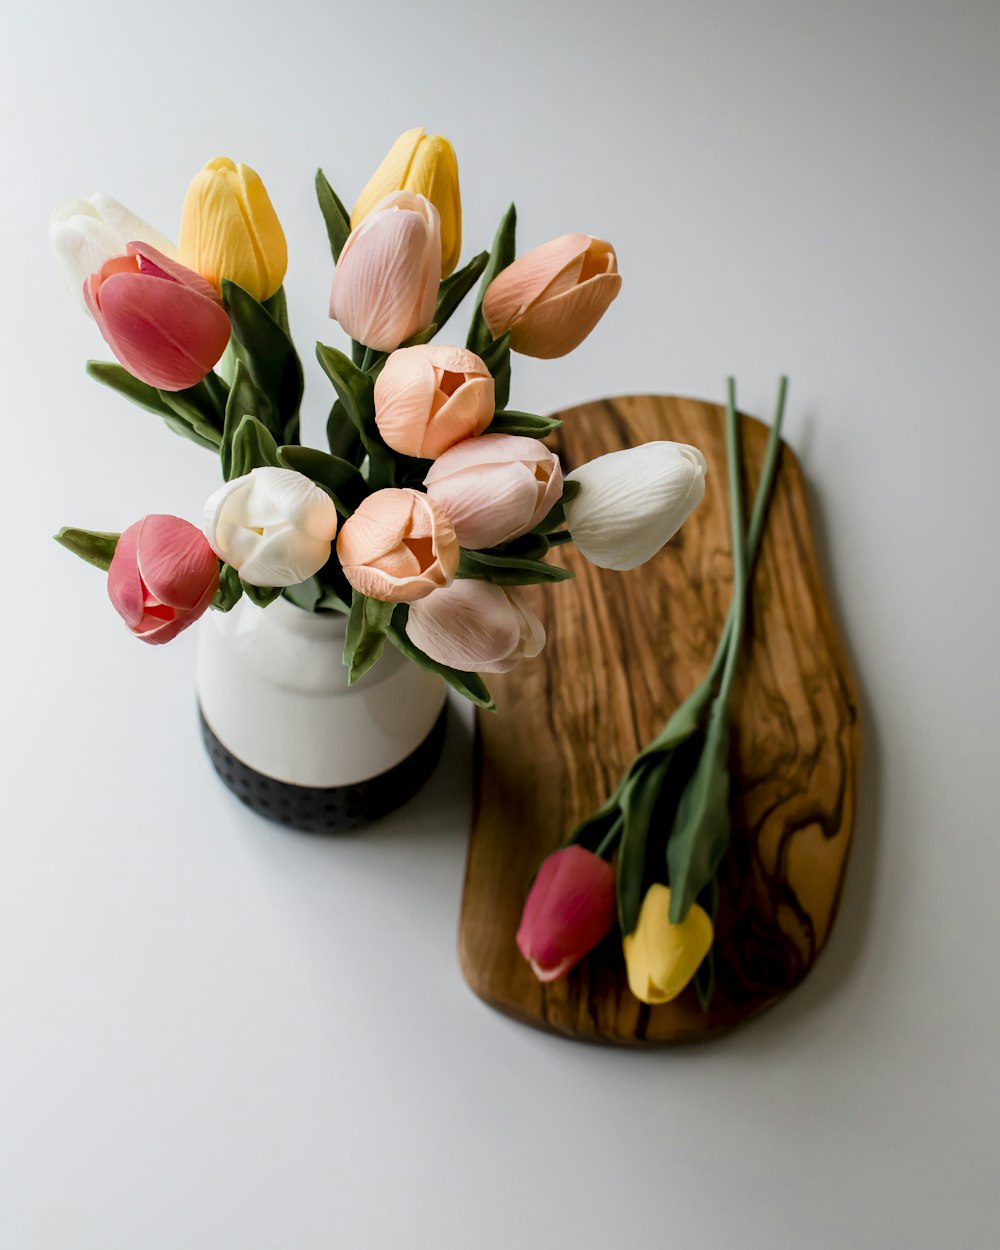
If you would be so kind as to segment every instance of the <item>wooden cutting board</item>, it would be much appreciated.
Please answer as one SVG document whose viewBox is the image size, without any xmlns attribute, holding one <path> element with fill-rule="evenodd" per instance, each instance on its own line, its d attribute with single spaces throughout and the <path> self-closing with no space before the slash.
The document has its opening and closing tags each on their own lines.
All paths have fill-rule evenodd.
<svg viewBox="0 0 1000 1250">
<path fill-rule="evenodd" d="M 645 567 L 624 574 L 596 569 L 569 546 L 551 553 L 577 572 L 577 580 L 527 591 L 549 637 L 541 656 L 489 681 L 500 712 L 477 715 L 475 800 L 460 923 L 460 960 L 467 983 L 486 1003 L 528 1024 L 587 1041 L 637 1045 L 698 1039 L 727 1030 L 788 993 L 809 972 L 828 938 L 840 899 L 853 823 L 860 746 L 855 686 L 824 591 L 809 526 L 802 472 L 787 446 L 783 449 L 771 510 L 753 581 L 745 651 L 732 702 L 733 836 L 720 872 L 721 899 L 716 932 L 717 984 L 711 1004 L 704 1012 L 690 988 L 672 1003 L 650 1008 L 628 991 L 618 929 L 566 978 L 544 986 L 535 979 L 514 943 L 524 898 L 540 862 L 613 790 L 622 771 L 706 673 L 729 606 L 732 574 L 723 408 L 689 398 L 634 396 L 582 405 L 557 414 L 566 423 L 552 440 L 567 470 L 604 452 L 660 438 L 695 444 L 710 465 L 705 499 L 670 545 Z M 749 507 L 761 470 L 768 427 L 743 416 L 745 492 Z"/>
</svg>

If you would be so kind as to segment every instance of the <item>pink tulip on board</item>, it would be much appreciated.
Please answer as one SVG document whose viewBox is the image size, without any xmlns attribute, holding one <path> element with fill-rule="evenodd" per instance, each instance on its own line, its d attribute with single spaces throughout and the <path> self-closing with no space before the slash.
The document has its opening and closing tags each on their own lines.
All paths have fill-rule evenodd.
<svg viewBox="0 0 1000 1250">
<path fill-rule="evenodd" d="M 426 344 L 393 351 L 376 381 L 374 391 L 376 421 L 385 443 L 399 453 L 421 458 L 436 458 L 459 441 L 481 433 L 489 424 L 494 414 L 494 381 L 485 363 L 472 352 L 457 346 Z"/>
<path fill-rule="evenodd" d="M 330 314 L 353 339 L 378 351 L 392 351 L 413 334 L 426 328 L 433 320 L 441 277 L 441 237 L 438 210 L 425 197 L 402 191 L 387 195 L 350 234 L 338 259 L 331 289 Z"/>
<path fill-rule="evenodd" d="M 185 520 L 170 515 L 148 515 L 121 533 L 108 573 L 108 593 L 113 605 L 132 633 L 148 643 L 166 643 L 199 618 L 210 604 L 219 583 L 219 563 L 203 533 Z"/>
<path fill-rule="evenodd" d="M 543 862 L 527 897 L 516 939 L 517 946 L 539 980 L 547 983 L 563 976 L 607 935 L 615 922 L 615 888 L 613 867 L 594 853 L 574 844 L 556 851 Z"/>
<path fill-rule="evenodd" d="M 545 642 L 544 627 L 516 589 L 502 587 L 477 579 L 461 579 L 412 605 L 406 627 L 407 635 L 414 644 L 434 661 L 465 672 L 508 672 L 523 658 L 531 658 L 539 653 Z"/>
<path fill-rule="evenodd" d="M 451 581 L 457 569 L 460 552 L 454 529 L 446 514 L 423 493 L 410 489 L 386 488 L 368 496 L 342 526 L 337 542 L 337 551 L 345 576 L 352 587 L 373 598 L 388 602 L 415 602 Z"/>
<path fill-rule="evenodd" d="M 504 434 L 486 434 L 460 442 L 443 453 L 435 462 L 424 480 L 428 495 L 446 511 L 462 546 L 473 551 L 503 544 L 533 529 L 560 499 L 564 486 L 559 458 L 536 439 Z"/>
<path fill-rule="evenodd" d="M 576 348 L 592 331 L 622 287 L 615 252 L 611 244 L 591 236 L 574 234 L 555 239 L 532 250 L 501 271 L 488 287 L 481 310 L 494 339 L 511 330 L 510 348 L 525 355 L 542 358 L 561 357 Z"/>
<path fill-rule="evenodd" d="M 148 385 L 169 391 L 183 390 L 198 383 L 210 372 L 225 350 L 230 336 L 230 321 L 214 288 L 200 276 L 146 244 L 130 242 L 124 255 L 111 258 L 84 283 L 83 292 L 86 304 L 115 356 L 130 373 Z"/>
</svg>

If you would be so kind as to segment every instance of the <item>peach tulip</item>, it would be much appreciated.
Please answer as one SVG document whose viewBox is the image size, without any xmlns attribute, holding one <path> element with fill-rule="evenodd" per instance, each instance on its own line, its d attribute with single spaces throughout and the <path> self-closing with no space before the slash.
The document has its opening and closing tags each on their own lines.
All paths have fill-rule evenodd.
<svg viewBox="0 0 1000 1250">
<path fill-rule="evenodd" d="M 412 603 L 449 584 L 457 570 L 460 552 L 453 526 L 445 513 L 424 494 L 412 489 L 386 488 L 368 496 L 343 524 L 337 543 L 337 552 L 348 582 L 359 591 L 380 601 Z"/>
<path fill-rule="evenodd" d="M 108 572 L 108 593 L 113 605 L 132 633 L 147 643 L 161 644 L 170 640 L 200 617 L 209 606 L 219 583 L 219 563 L 204 535 L 194 526 L 183 519 L 167 515 L 149 515 L 127 528 L 120 536 Z"/>
<path fill-rule="evenodd" d="M 513 262 L 488 285 L 481 311 L 494 338 L 511 331 L 510 348 L 525 355 L 541 358 L 561 357 L 577 347 L 592 331 L 622 287 L 615 252 L 610 243 L 585 235 L 572 233 L 539 246 Z"/>
<path fill-rule="evenodd" d="M 560 499 L 564 486 L 559 458 L 536 439 L 504 434 L 487 434 L 459 442 L 439 456 L 424 480 L 428 495 L 447 512 L 462 546 L 473 551 L 504 544 L 534 528 Z"/>
<path fill-rule="evenodd" d="M 615 921 L 615 880 L 613 866 L 593 852 L 574 844 L 556 851 L 543 862 L 527 897 L 516 937 L 517 946 L 539 980 L 548 982 L 561 978 L 608 934 Z"/>
<path fill-rule="evenodd" d="M 378 351 L 392 351 L 406 339 L 428 326 L 433 319 L 441 277 L 441 237 L 438 211 L 425 197 L 402 191 L 387 195 L 348 237 L 337 263 L 331 291 L 330 314 L 354 340 Z"/>
<path fill-rule="evenodd" d="M 461 347 L 427 344 L 402 349 L 392 353 L 375 383 L 374 396 L 376 422 L 386 445 L 403 454 L 423 458 L 436 458 L 458 442 L 481 433 L 489 424 L 494 414 L 494 382 L 488 368 L 477 355 Z"/>
<path fill-rule="evenodd" d="M 544 627 L 516 589 L 509 589 L 476 579 L 460 579 L 412 606 L 405 630 L 411 641 L 433 660 L 461 671 L 497 673 L 510 671 L 522 658 L 531 658 L 539 653 L 545 642 Z"/>
<path fill-rule="evenodd" d="M 230 337 L 230 321 L 214 288 L 202 277 L 148 245 L 130 241 L 125 254 L 106 261 L 83 285 L 84 299 L 103 336 L 122 365 L 137 378 L 151 386 L 170 391 L 184 390 L 203 380 L 224 353 Z"/>
</svg>

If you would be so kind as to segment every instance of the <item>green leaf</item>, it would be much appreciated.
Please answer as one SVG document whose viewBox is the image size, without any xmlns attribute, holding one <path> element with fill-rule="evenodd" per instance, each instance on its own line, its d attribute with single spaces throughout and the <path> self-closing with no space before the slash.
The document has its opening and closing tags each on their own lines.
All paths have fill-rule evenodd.
<svg viewBox="0 0 1000 1250">
<path fill-rule="evenodd" d="M 571 570 L 537 560 L 518 556 L 506 555 L 498 551 L 467 551 L 462 549 L 457 576 L 463 578 L 477 578 L 501 585 L 521 585 L 559 582 L 573 578 L 575 574 Z"/>
<path fill-rule="evenodd" d="M 707 1011 L 714 993 L 715 983 L 715 959 L 714 948 L 710 948 L 694 975 L 692 983 L 699 1003 L 703 1011 Z"/>
<path fill-rule="evenodd" d="M 643 765 L 633 773 L 625 787 L 620 802 L 624 823 L 617 859 L 616 883 L 619 921 L 622 933 L 627 936 L 635 930 L 646 886 L 647 850 L 650 828 L 672 761 L 668 756 L 653 760 L 644 761 Z"/>
<path fill-rule="evenodd" d="M 216 593 L 211 602 L 211 607 L 224 613 L 231 610 L 243 595 L 243 587 L 237 570 L 227 563 L 223 563 L 221 567 L 219 584 Z"/>
<path fill-rule="evenodd" d="M 501 221 L 495 236 L 487 264 L 484 269 L 467 342 L 468 348 L 485 359 L 485 353 L 493 341 L 493 337 L 482 315 L 482 301 L 488 286 L 501 271 L 511 264 L 515 257 L 516 211 L 515 206 L 511 204 Z M 506 400 L 496 406 L 504 408 Z"/>
<path fill-rule="evenodd" d="M 287 337 L 291 339 L 287 305 L 287 296 L 282 285 L 275 294 L 261 303 L 263 307 L 282 330 Z"/>
<path fill-rule="evenodd" d="M 488 711 L 495 711 L 495 704 L 487 686 L 479 674 L 460 671 L 434 661 L 413 644 L 405 632 L 408 609 L 407 605 L 400 605 L 390 625 L 388 632 L 389 639 L 403 655 L 427 671 L 437 674 L 472 703 Z"/>
<path fill-rule="evenodd" d="M 178 408 L 167 402 L 166 397 L 168 393 L 160 391 L 136 379 L 120 365 L 109 362 L 92 360 L 87 362 L 86 369 L 89 376 L 119 393 L 135 404 L 161 417 L 172 431 L 208 449 L 217 450 L 221 441 L 221 436 L 216 428 L 196 411 L 194 424 L 189 415 L 179 415 Z"/>
<path fill-rule="evenodd" d="M 373 599 L 354 589 L 346 632 L 343 661 L 349 671 L 348 678 L 349 684 L 353 684 L 377 663 L 383 651 L 387 633 L 396 604 Z"/>
<path fill-rule="evenodd" d="M 283 587 L 257 587 L 241 580 L 243 592 L 258 607 L 265 608 L 275 601 L 282 593 Z"/>
<path fill-rule="evenodd" d="M 510 350 L 509 345 L 510 333 L 507 332 L 498 339 L 494 341 L 481 353 L 481 357 L 494 378 L 495 390 L 495 408 L 504 410 L 509 398 L 511 375 Z"/>
<path fill-rule="evenodd" d="M 322 170 L 318 168 L 315 180 L 316 194 L 325 223 L 332 255 L 336 264 L 351 231 L 350 217 L 345 207 L 331 187 Z"/>
<path fill-rule="evenodd" d="M 533 414 L 507 410 L 497 410 L 485 433 L 499 433 L 543 439 L 561 427 L 563 422 L 557 419 Z"/>
<path fill-rule="evenodd" d="M 227 482 L 242 474 L 233 471 L 234 457 L 234 440 L 245 416 L 255 417 L 267 431 L 273 435 L 271 424 L 271 405 L 267 398 L 254 383 L 247 365 L 239 358 L 236 363 L 234 375 L 227 402 L 221 450 L 222 475 Z"/>
<path fill-rule="evenodd" d="M 369 468 L 367 479 L 373 490 L 394 484 L 395 462 L 391 452 L 382 441 L 375 422 L 374 385 L 372 379 L 343 353 L 334 348 L 317 343 L 316 352 L 321 365 L 333 384 L 347 416 L 357 431 L 369 459 Z"/>
<path fill-rule="evenodd" d="M 303 370 L 293 343 L 286 332 L 263 305 L 234 283 L 224 279 L 222 285 L 224 302 L 231 320 L 233 331 L 254 383 L 270 402 L 274 414 L 269 424 L 273 433 L 285 443 L 298 442 L 299 410 L 303 393 Z"/>
<path fill-rule="evenodd" d="M 728 766 L 729 742 L 729 725 L 724 703 L 717 699 L 713 705 L 699 759 L 681 793 L 667 843 L 666 858 L 671 891 L 670 923 L 681 923 L 686 917 L 691 905 L 714 877 L 727 847 L 730 833 L 729 799 L 730 777 Z"/>
<path fill-rule="evenodd" d="M 107 572 L 109 568 L 120 537 L 120 533 L 92 531 L 80 528 L 62 527 L 54 537 L 55 541 L 88 563 Z"/>
<path fill-rule="evenodd" d="M 437 328 L 442 328 L 471 290 L 486 268 L 489 262 L 490 253 L 482 252 L 475 256 L 463 267 L 441 282 L 434 319 Z"/>
<path fill-rule="evenodd" d="M 326 428 L 329 449 L 332 454 L 346 460 L 356 466 L 360 466 L 366 454 L 359 433 L 347 414 L 345 407 L 339 399 L 334 402 L 329 415 Z"/>
<path fill-rule="evenodd" d="M 276 467 L 280 465 L 277 446 L 271 433 L 252 415 L 246 414 L 240 421 L 232 440 L 232 456 L 229 480 L 243 476 L 260 467 Z"/>
<path fill-rule="evenodd" d="M 341 516 L 348 517 L 353 513 L 370 491 L 359 469 L 340 458 L 319 450 L 296 445 L 290 445 L 277 448 L 278 462 L 283 466 L 301 473 L 308 477 L 326 490 L 333 500 Z"/>
<path fill-rule="evenodd" d="M 565 504 L 577 496 L 581 488 L 581 482 L 574 480 L 564 481 L 564 488 L 561 497 L 541 522 L 535 527 L 533 532 L 539 534 L 550 534 L 555 530 L 566 523 Z M 571 538 L 565 538 L 560 541 L 571 541 Z"/>
</svg>

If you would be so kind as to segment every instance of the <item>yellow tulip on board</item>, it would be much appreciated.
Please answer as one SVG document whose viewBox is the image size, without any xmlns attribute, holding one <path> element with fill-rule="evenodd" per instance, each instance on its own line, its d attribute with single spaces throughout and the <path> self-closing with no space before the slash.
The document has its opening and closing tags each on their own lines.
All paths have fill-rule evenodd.
<svg viewBox="0 0 1000 1250">
<path fill-rule="evenodd" d="M 269 299 L 281 287 L 287 268 L 287 246 L 283 230 L 259 175 L 248 166 L 221 156 L 207 163 L 191 182 L 183 206 L 178 253 L 180 261 L 220 289 L 223 278 L 234 282 L 259 301 Z"/>
<path fill-rule="evenodd" d="M 683 922 L 677 925 L 669 923 L 670 888 L 658 883 L 650 887 L 643 901 L 636 929 L 622 940 L 630 990 L 640 1001 L 653 1005 L 667 1002 L 677 997 L 689 983 L 711 947 L 714 935 L 712 923 L 707 913 L 697 903 L 693 904 Z"/>
<path fill-rule="evenodd" d="M 357 227 L 383 198 L 393 192 L 404 190 L 426 197 L 437 208 L 440 218 L 442 249 L 442 277 L 448 277 L 456 268 L 461 250 L 461 206 L 457 162 L 451 143 L 442 135 L 427 135 L 421 127 L 405 132 L 397 139 L 359 196 L 351 216 L 352 229 Z"/>
</svg>

